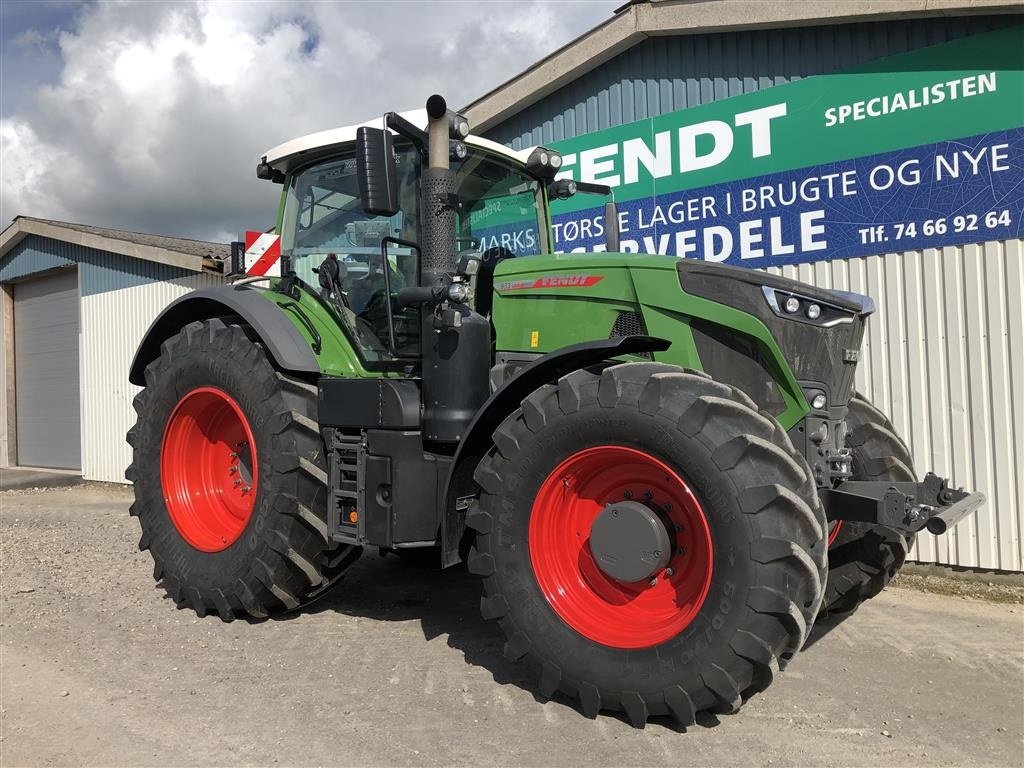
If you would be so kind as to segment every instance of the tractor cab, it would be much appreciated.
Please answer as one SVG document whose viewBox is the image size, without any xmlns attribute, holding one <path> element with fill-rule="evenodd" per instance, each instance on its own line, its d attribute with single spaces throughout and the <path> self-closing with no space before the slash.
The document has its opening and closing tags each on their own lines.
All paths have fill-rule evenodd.
<svg viewBox="0 0 1024 768">
<path fill-rule="evenodd" d="M 399 290 L 418 285 L 420 271 L 421 213 L 421 179 L 427 165 L 425 135 L 419 125 L 426 122 L 424 111 L 386 117 L 394 162 L 394 207 L 382 213 L 368 213 L 360 190 L 359 131 L 371 125 L 345 127 L 296 139 L 269 150 L 260 163 L 258 175 L 284 185 L 278 223 L 284 271 L 318 292 L 340 317 L 369 367 L 419 356 L 419 310 L 396 303 Z M 482 314 L 488 314 L 494 265 L 504 259 L 552 252 L 547 209 L 547 187 L 562 162 L 559 154 L 541 147 L 517 152 L 485 139 L 468 135 L 450 141 L 449 163 L 454 179 L 454 194 L 449 203 L 455 217 L 457 258 L 479 261 L 468 280 L 472 295 L 467 303 Z"/>
</svg>

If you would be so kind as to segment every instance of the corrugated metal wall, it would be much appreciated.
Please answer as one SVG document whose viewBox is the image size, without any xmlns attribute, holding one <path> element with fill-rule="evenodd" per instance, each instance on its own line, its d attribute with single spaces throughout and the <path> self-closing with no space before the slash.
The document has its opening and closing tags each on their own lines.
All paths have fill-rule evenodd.
<svg viewBox="0 0 1024 768">
<path fill-rule="evenodd" d="M 130 461 L 130 451 L 124 436 L 135 419 L 131 403 L 139 388 L 128 383 L 128 368 L 143 334 L 157 314 L 175 298 L 193 289 L 222 283 L 218 277 L 30 235 L 17 245 L 0 263 L 0 282 L 6 282 L 75 263 L 79 265 L 81 293 L 81 379 L 83 475 L 88 480 L 124 482 L 124 470 Z"/>
<path fill-rule="evenodd" d="M 778 85 L 814 75 L 847 69 L 877 59 L 1020 23 L 1024 16 L 980 16 L 941 18 L 786 29 L 742 31 L 688 36 L 651 37 L 584 75 L 565 88 L 551 94 L 486 132 L 487 137 L 518 149 L 548 143 Z"/>
<path fill-rule="evenodd" d="M 83 474 L 86 479 L 125 483 L 124 471 L 131 460 L 131 452 L 124 436 L 136 419 L 131 402 L 140 389 L 128 382 L 129 367 L 144 333 L 158 313 L 174 299 L 191 290 L 219 283 L 221 279 L 207 275 L 193 274 L 168 280 L 155 280 L 125 288 L 115 288 L 119 276 L 112 272 L 102 278 L 111 288 L 82 296 L 83 357 L 82 386 Z"/>
<path fill-rule="evenodd" d="M 956 483 L 988 493 L 988 505 L 944 537 L 920 536 L 911 557 L 919 561 L 1014 571 L 1024 570 L 1021 533 L 1024 523 L 1024 401 L 1024 244 L 1015 241 L 867 257 L 774 270 L 807 282 L 868 293 L 880 307 L 870 323 L 858 379 L 859 389 L 891 416 L 899 432 L 908 439 L 921 473 L 928 469 L 950 474 Z M 486 132 L 488 137 L 518 148 L 555 141 L 857 65 L 884 57 L 1019 23 L 1024 15 L 976 16 L 650 38 Z"/>
<path fill-rule="evenodd" d="M 1024 469 L 1024 288 L 1024 241 L 1015 240 L 769 269 L 768 271 L 824 287 L 855 291 L 875 297 L 879 309 L 869 322 L 857 378 L 857 389 L 890 416 L 898 432 L 908 441 L 919 473 L 932 469 L 966 488 L 983 490 L 989 499 L 983 508 L 942 537 L 921 534 L 910 557 L 914 560 L 1009 571 L 1024 571 Z"/>
</svg>

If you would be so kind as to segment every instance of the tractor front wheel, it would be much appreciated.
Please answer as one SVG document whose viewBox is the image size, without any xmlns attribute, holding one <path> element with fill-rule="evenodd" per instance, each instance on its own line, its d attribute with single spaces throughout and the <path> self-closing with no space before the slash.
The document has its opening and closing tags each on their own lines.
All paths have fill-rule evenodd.
<svg viewBox="0 0 1024 768">
<path fill-rule="evenodd" d="M 820 617 L 848 614 L 857 609 L 861 603 L 879 594 L 902 567 L 915 538 L 886 527 L 867 523 L 837 521 L 832 524 L 829 539 L 829 574 Z M 850 402 L 847 417 L 847 443 L 852 455 L 852 480 L 916 481 L 911 455 L 906 443 L 898 436 L 890 420 L 861 395 L 855 394 Z"/>
<path fill-rule="evenodd" d="M 746 394 L 701 375 L 653 362 L 610 366 L 599 374 L 579 370 L 535 391 L 495 430 L 493 447 L 474 473 L 482 495 L 466 521 L 476 536 L 467 567 L 484 578 L 484 618 L 497 618 L 506 635 L 505 655 L 513 660 L 525 657 L 540 670 L 540 691 L 549 697 L 557 690 L 577 699 L 588 717 L 603 709 L 623 712 L 639 728 L 650 716 L 669 715 L 690 726 L 699 711 L 735 712 L 747 697 L 765 688 L 801 647 L 821 601 L 825 562 L 825 520 L 810 471 L 774 418 L 758 411 Z"/>
<path fill-rule="evenodd" d="M 191 607 L 201 616 L 213 610 L 225 621 L 244 613 L 257 618 L 300 606 L 333 585 L 360 553 L 358 548 L 333 544 L 326 535 L 327 475 L 322 441 L 317 428 L 317 387 L 274 370 L 262 347 L 243 327 L 213 319 L 190 324 L 162 345 L 160 356 L 145 369 L 146 386 L 133 402 L 139 418 L 126 437 L 133 449 L 133 462 L 125 474 L 134 484 L 135 500 L 130 511 L 141 523 L 140 549 L 149 550 L 154 562 L 154 575 L 180 607 Z"/>
</svg>

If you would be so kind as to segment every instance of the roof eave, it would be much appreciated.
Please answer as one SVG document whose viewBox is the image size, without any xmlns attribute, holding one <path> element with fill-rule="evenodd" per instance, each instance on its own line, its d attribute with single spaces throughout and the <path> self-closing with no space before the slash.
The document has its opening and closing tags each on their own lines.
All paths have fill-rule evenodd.
<svg viewBox="0 0 1024 768">
<path fill-rule="evenodd" d="M 812 3 L 801 0 L 660 0 L 656 2 L 638 2 L 620 8 L 614 16 L 551 54 L 462 109 L 474 131 L 486 131 L 649 37 L 673 35 L 688 35 L 756 28 L 811 26 L 839 23 L 855 23 L 883 19 L 1020 12 L 1020 0 L 861 0 L 854 4 L 846 0 L 822 0 Z"/>
<path fill-rule="evenodd" d="M 210 272 L 219 273 L 213 267 L 213 260 L 202 256 L 186 254 L 155 246 L 133 243 L 118 239 L 58 226 L 19 216 L 5 229 L 0 233 L 0 259 L 4 256 L 27 236 L 34 235 L 157 263 L 165 264 L 196 272 Z"/>
</svg>

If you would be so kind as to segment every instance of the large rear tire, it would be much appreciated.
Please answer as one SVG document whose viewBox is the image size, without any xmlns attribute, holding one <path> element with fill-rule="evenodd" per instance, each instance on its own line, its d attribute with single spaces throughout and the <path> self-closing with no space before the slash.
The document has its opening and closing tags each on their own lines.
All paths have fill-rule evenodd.
<svg viewBox="0 0 1024 768">
<path fill-rule="evenodd" d="M 140 549 L 149 550 L 154 562 L 154 576 L 180 607 L 191 607 L 201 616 L 214 611 L 226 622 L 242 614 L 259 618 L 298 607 L 330 588 L 360 553 L 359 548 L 332 544 L 326 535 L 327 476 L 323 444 L 317 428 L 317 387 L 274 370 L 261 346 L 241 326 L 215 319 L 191 323 L 161 346 L 161 354 L 145 370 L 146 386 L 133 402 L 139 418 L 126 437 L 135 452 L 125 476 L 134 483 L 135 500 L 130 511 L 141 523 Z"/>
<path fill-rule="evenodd" d="M 865 523 L 839 521 L 834 524 L 829 537 L 829 571 L 825 595 L 820 617 L 848 614 L 854 611 L 865 601 L 879 594 L 902 567 L 914 539 L 889 528 Z M 847 446 L 852 450 L 852 480 L 916 481 L 912 458 L 906 444 L 897 434 L 890 420 L 861 395 L 855 394 L 850 402 L 847 418 Z"/>
<path fill-rule="evenodd" d="M 470 571 L 483 577 L 482 614 L 498 621 L 508 639 L 503 651 L 511 661 L 525 657 L 540 670 L 540 691 L 549 697 L 557 690 L 579 700 L 583 713 L 593 718 L 601 709 L 623 711 L 634 726 L 642 727 L 649 716 L 672 715 L 683 725 L 693 724 L 699 711 L 735 712 L 747 697 L 765 688 L 803 645 L 820 603 L 826 563 L 825 519 L 809 469 L 781 427 L 738 390 L 672 366 L 640 363 L 615 365 L 598 374 L 579 370 L 535 391 L 494 432 L 494 445 L 474 474 L 483 493 L 466 522 L 477 535 L 467 563 Z M 674 539 L 667 567 L 649 582 L 612 579 L 591 553 L 591 526 L 609 502 L 638 501 L 657 513 Z"/>
</svg>

